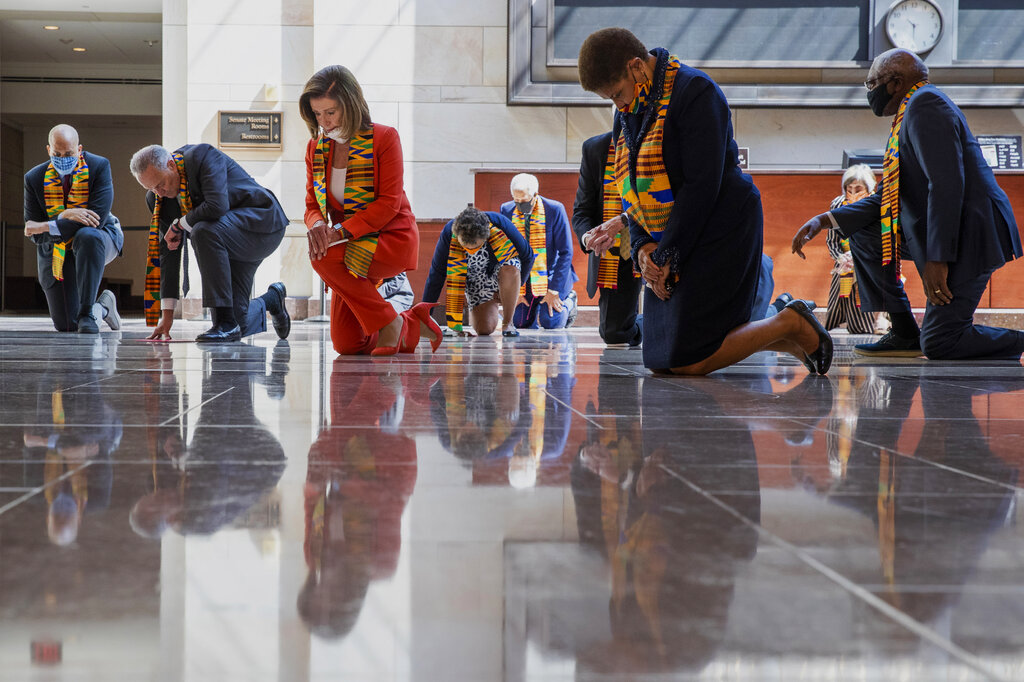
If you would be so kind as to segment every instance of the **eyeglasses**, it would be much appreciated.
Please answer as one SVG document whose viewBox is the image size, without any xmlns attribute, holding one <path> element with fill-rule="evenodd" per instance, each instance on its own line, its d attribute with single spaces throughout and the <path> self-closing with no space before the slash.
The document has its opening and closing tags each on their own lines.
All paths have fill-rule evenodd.
<svg viewBox="0 0 1024 682">
<path fill-rule="evenodd" d="M 867 90 L 873 90 L 880 85 L 890 82 L 894 78 L 891 77 L 883 79 L 876 79 L 868 80 L 864 81 L 864 85 Z"/>
</svg>

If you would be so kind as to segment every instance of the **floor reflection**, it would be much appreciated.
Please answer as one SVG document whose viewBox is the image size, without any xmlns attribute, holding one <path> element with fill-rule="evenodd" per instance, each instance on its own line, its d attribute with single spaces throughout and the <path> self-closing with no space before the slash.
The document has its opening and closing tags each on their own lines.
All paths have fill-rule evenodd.
<svg viewBox="0 0 1024 682">
<path fill-rule="evenodd" d="M 130 511 L 129 522 L 136 534 L 157 539 L 169 528 L 180 534 L 210 534 L 240 518 L 277 485 L 285 466 L 285 452 L 278 438 L 255 416 L 251 383 L 265 384 L 271 397 L 282 399 L 289 345 L 283 340 L 274 348 L 269 373 L 265 348 L 244 345 L 204 348 L 202 358 L 208 369 L 203 376 L 198 405 L 190 409 L 190 395 L 167 366 L 167 348 L 156 347 L 155 371 L 147 374 L 143 389 L 151 470 L 146 474 L 147 493 L 141 496 Z"/>
<path fill-rule="evenodd" d="M 267 680 L 361 679 L 365 680 L 1024 679 L 1024 549 L 1019 472 L 1024 460 L 1024 378 L 1018 365 L 966 363 L 853 364 L 842 340 L 832 377 L 807 376 L 800 366 L 762 355 L 705 379 L 647 375 L 635 350 L 606 348 L 593 332 L 525 333 L 517 339 L 447 339 L 438 353 L 384 359 L 334 358 L 324 329 L 300 323 L 286 343 L 269 334 L 226 346 L 153 345 L 131 331 L 89 339 L 21 331 L 0 325 L 0 680 L 62 679 Z M 49 652 L 45 670 L 33 651 Z"/>
<path fill-rule="evenodd" d="M 404 382 L 418 379 L 390 373 L 355 377 L 345 372 L 346 360 L 338 359 L 330 379 L 330 422 L 310 448 L 304 489 L 305 529 L 304 552 L 308 574 L 298 598 L 298 614 L 313 633 L 324 638 L 342 638 L 350 632 L 359 617 L 371 581 L 390 577 L 395 573 L 402 542 L 400 519 L 417 480 L 416 440 L 402 433 L 407 390 Z"/>
</svg>

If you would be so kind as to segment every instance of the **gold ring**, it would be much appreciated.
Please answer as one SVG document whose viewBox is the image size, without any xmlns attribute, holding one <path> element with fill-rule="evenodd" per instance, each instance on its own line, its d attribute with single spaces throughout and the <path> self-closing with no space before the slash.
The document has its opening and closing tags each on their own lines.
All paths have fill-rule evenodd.
<svg viewBox="0 0 1024 682">
<path fill-rule="evenodd" d="M 934 289 L 934 293 L 938 294 L 941 293 L 941 290 L 936 289 L 935 291 Z"/>
</svg>

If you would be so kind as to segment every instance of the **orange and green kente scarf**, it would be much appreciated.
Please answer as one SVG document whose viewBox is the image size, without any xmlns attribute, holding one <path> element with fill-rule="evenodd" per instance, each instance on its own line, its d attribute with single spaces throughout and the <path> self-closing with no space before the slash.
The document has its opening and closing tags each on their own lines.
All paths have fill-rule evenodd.
<svg viewBox="0 0 1024 682">
<path fill-rule="evenodd" d="M 516 228 L 528 241 L 535 255 L 535 259 L 531 269 L 529 281 L 533 297 L 542 297 L 546 295 L 548 290 L 548 277 L 546 247 L 546 221 L 543 201 L 538 194 L 535 201 L 536 205 L 530 216 L 524 216 L 516 206 L 512 213 L 512 222 Z M 521 295 L 526 296 L 526 283 L 521 288 Z M 530 219 L 527 227 L 527 218 Z"/>
<path fill-rule="evenodd" d="M 144 307 L 147 326 L 154 326 L 158 324 L 161 313 L 159 302 L 161 298 L 160 285 L 161 276 L 159 223 L 161 206 L 164 198 L 155 194 L 153 213 L 150 226 L 147 256 L 147 265 L 144 295 Z M 186 175 L 183 154 L 177 151 L 172 153 L 172 157 L 175 162 L 179 177 L 179 192 L 177 198 L 182 218 L 192 211 L 192 201 L 188 192 Z"/>
<path fill-rule="evenodd" d="M 88 190 L 89 170 L 84 158 L 84 154 L 80 154 L 77 166 L 73 172 L 70 190 L 68 194 L 66 207 L 63 189 L 62 178 L 51 163 L 47 167 L 43 177 L 44 198 L 48 219 L 55 220 L 66 208 L 88 208 Z M 66 255 L 66 249 L 71 240 L 54 243 L 53 249 L 51 270 L 54 277 L 58 280 L 63 280 L 63 267 Z"/>
<path fill-rule="evenodd" d="M 350 141 L 343 206 L 343 222 L 375 200 L 374 179 L 373 125 L 357 133 Z M 313 192 L 325 221 L 332 223 L 328 206 L 327 170 L 331 163 L 334 141 L 325 136 L 318 140 L 312 160 Z M 348 241 L 345 246 L 345 264 L 350 273 L 357 277 L 367 277 L 379 239 L 376 232 Z"/>
<path fill-rule="evenodd" d="M 616 149 L 614 138 L 609 144 L 603 177 L 603 192 L 602 221 L 607 222 L 623 214 L 623 207 L 622 198 L 617 185 L 615 169 Z M 616 233 L 613 247 L 600 256 L 597 280 L 598 287 L 608 289 L 617 289 L 619 269 L 624 261 L 629 259 L 630 250 L 628 243 L 622 244 L 622 233 Z M 639 273 L 634 271 L 634 277 L 639 277 Z M 612 252 L 617 251 L 619 256 Z"/>
<path fill-rule="evenodd" d="M 898 273 L 900 259 L 899 248 L 899 137 L 906 108 L 912 95 L 921 87 L 930 82 L 926 79 L 915 84 L 904 97 L 893 120 L 889 137 L 883 159 L 883 188 L 881 206 L 881 225 L 883 266 L 887 265 L 895 258 Z"/>
<path fill-rule="evenodd" d="M 450 243 L 447 265 L 446 300 L 446 323 L 449 328 L 457 332 L 463 330 L 465 292 L 468 264 L 468 253 L 458 240 L 453 236 Z M 514 245 L 501 229 L 492 225 L 487 242 L 499 268 L 518 255 Z"/>
<path fill-rule="evenodd" d="M 630 153 L 623 130 L 616 145 L 615 177 L 619 187 L 625 212 L 648 232 L 655 242 L 660 242 L 675 200 L 663 158 L 663 142 L 665 119 L 676 75 L 682 64 L 678 57 L 669 56 L 661 95 L 655 119 L 644 136 L 637 155 L 635 177 L 630 171 Z"/>
</svg>

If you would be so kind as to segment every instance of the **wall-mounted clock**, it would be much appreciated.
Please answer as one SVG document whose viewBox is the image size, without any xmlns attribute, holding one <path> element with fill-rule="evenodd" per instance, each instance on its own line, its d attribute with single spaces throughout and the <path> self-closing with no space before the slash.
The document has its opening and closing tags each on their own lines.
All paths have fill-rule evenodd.
<svg viewBox="0 0 1024 682">
<path fill-rule="evenodd" d="M 928 0 L 898 0 L 888 10 L 885 20 L 885 29 L 890 42 L 896 47 L 904 48 L 919 54 L 929 52 L 939 41 L 943 27 L 942 15 L 937 6 Z"/>
</svg>

